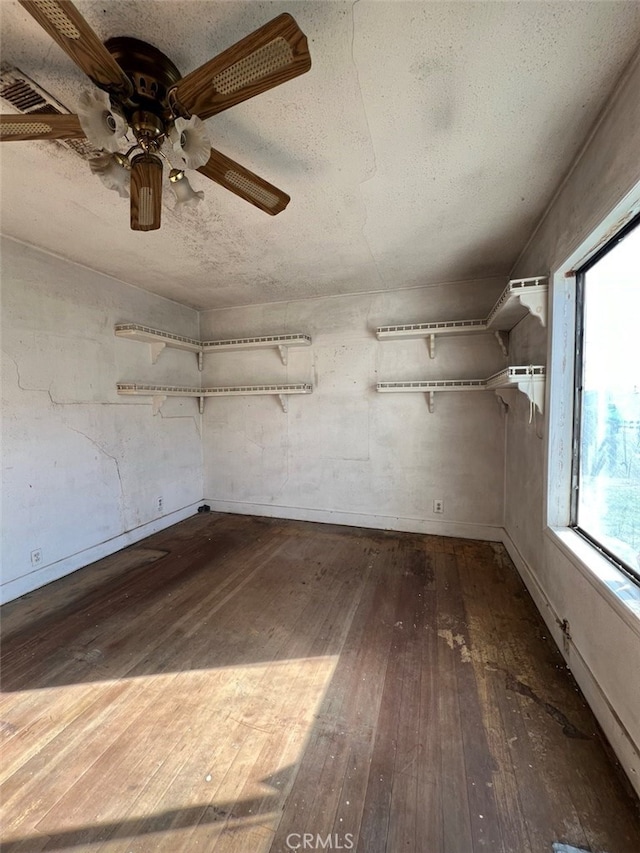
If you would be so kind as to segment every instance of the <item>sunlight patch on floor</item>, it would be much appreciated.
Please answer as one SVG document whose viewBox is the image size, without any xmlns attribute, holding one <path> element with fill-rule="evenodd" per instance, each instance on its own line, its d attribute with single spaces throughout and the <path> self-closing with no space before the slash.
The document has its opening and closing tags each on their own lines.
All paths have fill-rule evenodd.
<svg viewBox="0 0 640 853">
<path fill-rule="evenodd" d="M 215 839 L 216 850 L 267 851 L 318 711 L 337 664 L 337 657 L 325 656 L 145 676 L 118 681 L 104 681 L 11 693 L 4 697 L 5 744 L 3 841 L 47 839 L 47 850 L 99 850 L 114 853 L 211 849 Z M 87 768 L 79 778 L 73 768 Z"/>
</svg>

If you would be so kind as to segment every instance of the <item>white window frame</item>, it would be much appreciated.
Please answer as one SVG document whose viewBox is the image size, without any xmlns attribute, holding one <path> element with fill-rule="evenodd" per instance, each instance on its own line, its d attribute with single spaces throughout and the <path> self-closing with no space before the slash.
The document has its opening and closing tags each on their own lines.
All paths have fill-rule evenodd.
<svg viewBox="0 0 640 853">
<path fill-rule="evenodd" d="M 604 595 L 627 621 L 637 630 L 640 617 L 640 587 L 592 544 L 571 527 L 572 463 L 573 447 L 576 338 L 576 272 L 640 212 L 640 181 L 551 274 L 549 301 L 550 311 L 546 410 L 549 414 L 546 444 L 545 533 L 563 552 L 600 593 Z"/>
</svg>

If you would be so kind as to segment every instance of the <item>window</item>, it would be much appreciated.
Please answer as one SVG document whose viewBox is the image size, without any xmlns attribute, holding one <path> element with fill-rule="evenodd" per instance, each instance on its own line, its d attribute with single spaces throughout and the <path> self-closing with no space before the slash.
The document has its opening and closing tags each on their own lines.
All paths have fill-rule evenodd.
<svg viewBox="0 0 640 853">
<path fill-rule="evenodd" d="M 576 322 L 577 338 L 571 521 L 574 528 L 636 579 L 640 580 L 640 217 L 637 217 L 581 269 L 577 274 Z"/>
</svg>

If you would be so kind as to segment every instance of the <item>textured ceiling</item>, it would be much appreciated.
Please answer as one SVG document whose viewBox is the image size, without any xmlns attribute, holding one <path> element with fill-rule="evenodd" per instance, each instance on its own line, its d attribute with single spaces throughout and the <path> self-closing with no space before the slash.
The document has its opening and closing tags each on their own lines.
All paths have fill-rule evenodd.
<svg viewBox="0 0 640 853">
<path fill-rule="evenodd" d="M 129 231 L 128 202 L 103 186 L 79 157 L 57 143 L 4 142 L 1 152 L 1 232 L 199 309 L 311 296 L 408 287 L 426 283 L 507 275 L 640 40 L 639 2 L 323 2 L 221 2 L 158 0 L 106 0 L 76 4 L 100 37 L 130 35 L 155 43 L 185 74 L 284 10 L 290 12 L 308 37 L 313 66 L 307 74 L 208 120 L 207 125 L 214 146 L 292 195 L 286 211 L 272 218 L 194 172 L 191 184 L 207 194 L 201 206 L 176 215 L 167 191 L 161 231 L 145 233 Z M 92 85 L 16 1 L 0 0 L 2 60 L 21 69 L 74 112 L 82 90 Z"/>
</svg>

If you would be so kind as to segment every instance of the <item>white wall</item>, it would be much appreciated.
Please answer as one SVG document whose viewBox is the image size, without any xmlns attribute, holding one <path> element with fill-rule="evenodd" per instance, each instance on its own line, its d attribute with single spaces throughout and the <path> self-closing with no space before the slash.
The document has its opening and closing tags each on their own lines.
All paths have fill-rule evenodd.
<svg viewBox="0 0 640 853">
<path fill-rule="evenodd" d="M 116 393 L 116 381 L 199 382 L 195 355 L 165 350 L 156 365 L 150 365 L 149 347 L 114 337 L 114 323 L 131 321 L 197 337 L 197 312 L 84 268 L 7 239 L 2 241 L 2 600 L 9 600 L 110 553 L 196 511 L 193 505 L 202 498 L 202 463 L 199 414 L 194 400 L 169 400 L 159 415 L 153 417 L 149 398 L 120 398 Z M 42 549 L 41 565 L 32 566 L 31 551 Z M 157 497 L 163 497 L 163 511 L 157 511 Z"/>
<path fill-rule="evenodd" d="M 527 406 L 522 402 L 508 416 L 505 520 L 510 550 L 560 647 L 636 789 L 640 794 L 640 620 L 623 604 L 617 606 L 607 587 L 597 579 L 582 560 L 571 556 L 546 528 L 545 507 L 545 442 L 537 436 L 533 425 L 527 424 Z M 634 62 L 592 138 L 513 272 L 516 277 L 556 271 L 587 239 L 594 229 L 640 181 L 640 61 Z M 513 362 L 547 362 L 547 341 L 536 320 L 527 317 L 511 334 Z M 568 620 L 572 639 L 565 648 L 557 620 Z M 572 361 L 571 340 L 569 336 L 555 368 L 560 371 L 562 360 Z M 548 434 L 548 414 L 546 422 L 537 421 L 537 430 Z M 560 465 L 559 458 L 550 464 Z"/>
<path fill-rule="evenodd" d="M 430 360 L 425 340 L 378 342 L 373 331 L 377 325 L 485 317 L 506 282 L 489 280 L 373 294 L 295 301 L 205 312 L 201 316 L 201 333 L 204 339 L 302 332 L 313 336 L 312 348 L 290 349 L 288 367 L 283 366 L 276 350 L 220 354 L 205 357 L 204 381 L 208 386 L 247 383 L 309 382 L 315 386 L 312 396 L 290 396 L 288 415 L 282 412 L 277 397 L 224 398 L 207 400 L 204 417 L 205 496 L 212 509 L 462 536 L 500 538 L 503 521 L 503 472 L 504 420 L 494 393 L 486 392 L 437 394 L 434 413 L 430 415 L 424 394 L 377 394 L 376 381 L 439 378 L 483 378 L 504 367 L 504 359 L 493 336 L 479 335 L 437 340 L 435 360 Z M 444 515 L 433 514 L 433 499 L 444 499 Z"/>
</svg>

